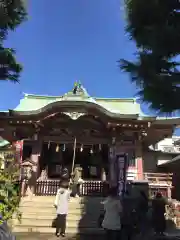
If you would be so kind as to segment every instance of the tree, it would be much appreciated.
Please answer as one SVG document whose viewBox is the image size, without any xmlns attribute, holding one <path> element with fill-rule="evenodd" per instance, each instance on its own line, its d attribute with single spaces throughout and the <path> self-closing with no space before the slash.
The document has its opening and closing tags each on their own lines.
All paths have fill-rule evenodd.
<svg viewBox="0 0 180 240">
<path fill-rule="evenodd" d="M 21 215 L 19 211 L 20 191 L 20 187 L 18 183 L 19 175 L 19 164 L 16 162 L 15 149 L 11 148 L 10 152 L 9 149 L 5 149 L 4 156 L 5 157 L 0 159 L 0 213 L 2 217 L 1 221 L 7 220 L 11 219 L 14 213 L 19 220 Z"/>
<path fill-rule="evenodd" d="M 9 80 L 14 82 L 18 82 L 22 68 L 21 64 L 17 63 L 16 61 L 15 54 L 15 50 L 11 48 L 5 48 L 3 45 L 4 41 L 7 39 L 9 31 L 14 31 L 18 25 L 19 25 L 26 19 L 27 15 L 24 1 L 22 0 L 1 0 L 0 3 L 0 80 Z"/>
<path fill-rule="evenodd" d="M 150 104 L 151 108 L 162 113 L 170 113 L 180 109 L 180 77 L 179 66 L 180 64 L 177 58 L 180 52 L 180 4 L 179 0 L 152 0 L 147 3 L 145 0 L 125 0 L 126 12 L 127 20 L 126 31 L 129 35 L 131 40 L 135 41 L 137 48 L 136 56 L 137 58 L 135 62 L 131 62 L 126 60 L 120 59 L 120 65 L 121 69 L 129 73 L 130 73 L 131 79 L 136 84 L 139 89 L 138 93 L 143 101 Z"/>
<path fill-rule="evenodd" d="M 15 54 L 15 50 L 11 48 L 7 48 L 3 45 L 8 36 L 9 31 L 14 31 L 18 25 L 19 25 L 25 20 L 27 15 L 25 7 L 23 0 L 0 0 L 0 80 L 9 80 L 15 82 L 19 81 L 20 72 L 22 71 L 22 66 L 16 62 Z M 10 161 L 6 155 L 5 159 L 8 164 L 5 169 L 0 168 L 0 214 L 3 218 L 3 220 L 7 220 L 11 218 L 14 213 L 18 213 L 19 199 L 19 194 L 16 188 L 17 184 L 15 184 L 18 175 L 17 166 L 14 160 Z M 4 160 L 0 159 L 0 165 Z"/>
</svg>

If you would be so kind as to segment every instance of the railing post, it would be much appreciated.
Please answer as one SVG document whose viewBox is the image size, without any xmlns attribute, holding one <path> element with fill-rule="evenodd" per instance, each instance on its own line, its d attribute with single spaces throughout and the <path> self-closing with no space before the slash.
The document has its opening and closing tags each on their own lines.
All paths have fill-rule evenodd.
<svg viewBox="0 0 180 240">
<path fill-rule="evenodd" d="M 172 195 L 171 194 L 171 187 L 169 185 L 167 188 L 167 193 L 168 199 L 171 199 Z"/>
</svg>

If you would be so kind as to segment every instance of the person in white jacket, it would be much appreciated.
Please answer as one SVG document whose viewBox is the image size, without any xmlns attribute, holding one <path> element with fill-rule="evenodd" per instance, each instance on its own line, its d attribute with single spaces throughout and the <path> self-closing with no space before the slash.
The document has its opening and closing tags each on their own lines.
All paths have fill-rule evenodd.
<svg viewBox="0 0 180 240">
<path fill-rule="evenodd" d="M 69 185 L 68 182 L 62 182 L 60 185 L 60 187 L 57 192 L 55 202 L 56 211 L 57 215 L 56 224 L 56 236 L 60 236 L 65 237 L 66 225 L 66 219 L 68 212 L 68 204 L 70 197 L 70 192 L 68 189 Z"/>
<path fill-rule="evenodd" d="M 118 196 L 117 195 L 117 188 L 111 188 L 109 191 L 108 197 L 106 199 L 103 203 L 104 205 L 104 210 L 105 214 L 104 215 L 104 219 L 102 223 L 102 227 L 105 229 L 106 233 L 107 239 L 115 240 L 120 238 L 121 225 L 121 221 L 120 217 L 122 210 L 122 208 L 120 200 Z"/>
</svg>

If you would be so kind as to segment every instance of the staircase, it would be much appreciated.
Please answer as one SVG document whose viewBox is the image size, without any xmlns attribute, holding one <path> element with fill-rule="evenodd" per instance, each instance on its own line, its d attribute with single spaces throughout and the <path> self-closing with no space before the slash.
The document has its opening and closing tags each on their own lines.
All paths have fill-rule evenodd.
<svg viewBox="0 0 180 240">
<path fill-rule="evenodd" d="M 54 218 L 55 220 L 56 215 L 56 211 L 53 205 L 55 197 L 47 196 L 34 196 L 31 200 L 26 198 L 22 199 L 20 206 L 20 210 L 22 214 L 22 218 L 20 223 L 15 218 L 13 221 L 13 231 L 17 233 L 33 232 L 46 233 L 53 233 L 56 231 L 52 227 L 52 222 Z M 96 234 L 102 233 L 102 229 L 98 228 L 98 218 L 102 209 L 102 203 L 103 198 L 97 197 L 83 197 L 81 198 L 71 198 L 69 205 L 69 213 L 67 219 L 67 227 L 66 232 L 70 234 L 74 234 L 81 233 L 85 234 L 98 233 Z"/>
</svg>

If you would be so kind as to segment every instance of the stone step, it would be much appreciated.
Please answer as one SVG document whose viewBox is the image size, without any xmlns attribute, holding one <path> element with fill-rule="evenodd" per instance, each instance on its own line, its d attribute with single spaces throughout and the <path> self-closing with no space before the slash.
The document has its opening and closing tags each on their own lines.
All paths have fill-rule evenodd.
<svg viewBox="0 0 180 240">
<path fill-rule="evenodd" d="M 53 205 L 49 205 L 47 206 L 38 206 L 40 207 L 34 206 L 35 207 L 31 206 L 22 206 L 18 209 L 22 212 L 28 212 L 28 213 L 32 212 L 36 212 L 40 214 L 43 212 L 49 213 L 53 213 L 57 211 L 56 210 L 54 206 Z M 83 212 L 95 212 L 99 211 L 98 212 L 102 210 L 103 208 L 103 206 L 92 206 L 94 205 L 87 206 L 75 205 L 69 204 L 69 212 L 77 212 L 77 214 Z"/>
<path fill-rule="evenodd" d="M 55 196 L 47 196 L 35 196 L 30 200 L 26 198 L 21 201 L 20 208 L 21 213 L 22 211 L 22 216 L 21 223 L 14 219 L 13 222 L 14 228 L 13 228 L 15 232 L 34 232 L 49 233 L 53 233 L 56 231 L 52 227 L 52 223 L 56 216 L 56 210 L 53 205 L 54 205 Z M 69 205 L 69 213 L 67 219 L 67 233 L 76 233 L 81 232 L 90 233 L 94 233 L 94 231 L 101 232 L 103 230 L 98 228 L 98 218 L 100 213 L 103 206 L 101 203 L 103 200 L 103 198 L 97 198 L 89 197 L 87 198 L 71 198 Z"/>
<path fill-rule="evenodd" d="M 92 214 L 79 215 L 69 213 L 67 217 L 67 220 L 74 221 L 81 221 L 81 219 L 86 220 L 84 221 L 89 221 L 93 220 L 97 221 L 97 220 L 99 216 L 99 215 L 95 214 L 97 215 Z M 56 216 L 56 214 L 48 215 L 49 216 L 45 215 L 39 215 L 23 214 L 21 220 L 22 223 L 24 219 L 29 219 L 30 221 L 43 220 L 52 221 Z M 14 218 L 13 220 L 16 222 L 18 222 L 18 220 Z"/>
<path fill-rule="evenodd" d="M 30 202 L 25 202 L 20 204 L 20 207 L 38 207 L 36 208 L 42 207 L 40 208 L 50 207 L 54 206 L 54 201 L 48 203 L 46 202 L 42 203 L 38 202 L 34 202 L 28 201 Z M 87 206 L 97 207 L 97 206 L 99 207 L 104 206 L 99 202 L 92 202 L 82 203 L 71 201 L 69 203 L 70 208 L 71 206 L 76 207 L 89 207 Z"/>
<path fill-rule="evenodd" d="M 28 208 L 24 207 L 19 209 L 21 213 L 26 213 L 31 214 L 32 212 L 32 214 L 36 213 L 40 215 L 45 213 L 52 214 L 56 213 L 56 209 L 54 207 L 44 208 Z M 102 208 L 91 208 L 93 209 L 89 208 L 87 209 L 71 207 L 71 208 L 68 209 L 69 213 L 79 214 L 86 213 L 91 213 L 95 214 L 100 212 L 104 209 Z"/>
<path fill-rule="evenodd" d="M 46 218 L 44 219 L 48 218 L 51 218 L 55 216 L 56 214 L 55 210 L 54 212 L 41 212 L 43 213 L 35 212 L 23 212 L 22 214 L 22 218 L 28 218 L 32 219 L 39 218 L 41 219 Z M 94 217 L 99 216 L 101 212 L 99 211 L 95 211 L 97 212 L 93 211 L 88 213 L 86 212 L 78 212 L 77 209 L 73 209 L 75 210 L 69 212 L 68 214 L 68 218 L 70 215 L 70 217 L 74 217 L 81 218 L 83 216 L 90 217 Z"/>
<path fill-rule="evenodd" d="M 16 238 L 19 240 L 52 240 L 57 240 L 57 237 L 55 237 L 54 233 L 41 233 L 35 232 L 37 233 L 15 233 Z M 104 235 L 102 234 L 91 233 L 89 234 L 85 234 L 81 233 L 83 234 L 66 234 L 66 236 L 65 240 L 75 240 L 79 239 L 84 240 L 91 240 L 93 237 L 93 240 L 104 240 Z"/>
<path fill-rule="evenodd" d="M 40 211 L 40 213 L 43 209 L 45 210 L 46 208 L 48 212 L 49 211 L 55 210 L 55 209 L 54 205 L 40 206 L 34 206 L 30 205 L 32 206 L 20 206 L 19 210 L 20 209 L 22 211 L 26 211 L 28 209 L 30 210 L 35 209 L 36 211 Z M 69 204 L 68 207 L 69 210 L 74 209 L 81 209 L 79 210 L 87 209 L 87 208 L 86 206 L 82 206 L 77 204 L 78 205 Z M 99 206 L 98 207 L 99 209 Z"/>
<path fill-rule="evenodd" d="M 32 222 L 32 219 L 24 219 L 26 218 L 22 219 L 21 220 L 20 224 L 17 220 L 14 224 L 16 226 L 29 226 L 34 227 L 38 226 L 43 227 L 52 227 L 52 224 L 53 220 L 49 219 L 34 219 Z M 68 219 L 67 222 L 67 226 L 70 227 L 88 227 L 97 228 L 98 226 L 98 219 L 87 219 L 82 218 L 81 220 Z"/>
<path fill-rule="evenodd" d="M 55 196 L 34 196 L 32 197 L 26 197 L 22 198 L 21 202 L 22 200 L 22 202 L 28 200 L 26 201 L 32 200 L 37 202 L 40 201 L 40 202 L 45 201 L 52 201 L 50 200 L 55 199 Z M 75 198 L 73 197 L 70 198 L 75 200 L 82 201 L 101 201 L 105 198 L 104 197 L 100 197 L 92 196 L 94 197 L 86 196 L 88 197 L 84 196 L 82 197 Z"/>
<path fill-rule="evenodd" d="M 46 215 L 50 216 L 48 215 L 52 215 L 56 214 L 56 209 L 54 208 L 44 208 L 46 209 L 40 208 L 38 209 L 34 208 L 28 209 L 30 208 L 21 208 L 19 209 L 22 214 L 38 215 L 42 215 L 42 216 Z M 73 209 L 69 209 L 69 213 L 74 214 L 80 215 L 88 211 L 86 211 L 82 209 L 76 208 L 71 208 Z M 92 212 L 94 212 L 93 210 Z"/>
<path fill-rule="evenodd" d="M 35 226 L 37 227 L 27 226 L 16 226 L 13 230 L 14 233 L 27 233 L 25 232 L 33 233 L 48 233 L 53 234 L 55 233 L 55 229 L 53 228 L 47 227 Z M 68 226 L 66 230 L 66 233 L 69 234 L 94 234 L 104 234 L 104 230 L 101 228 L 88 228 L 70 227 Z"/>
<path fill-rule="evenodd" d="M 39 204 L 42 205 L 47 204 L 54 203 L 55 199 L 55 196 L 51 197 L 46 196 L 40 197 L 36 196 L 31 199 L 29 198 L 24 198 L 22 199 L 20 204 L 24 205 L 25 204 L 29 204 L 31 203 L 39 205 Z M 79 197 L 81 198 L 70 198 L 70 202 L 72 202 L 84 204 L 90 203 L 93 204 L 101 203 L 104 199 L 105 198 L 93 197 L 83 198 Z"/>
</svg>

